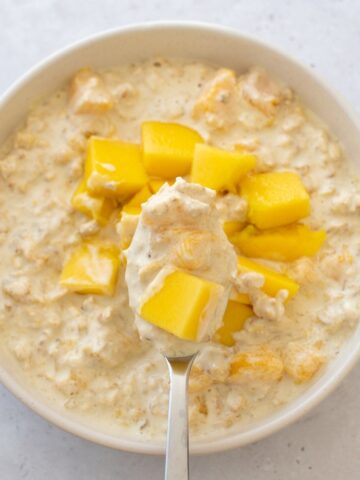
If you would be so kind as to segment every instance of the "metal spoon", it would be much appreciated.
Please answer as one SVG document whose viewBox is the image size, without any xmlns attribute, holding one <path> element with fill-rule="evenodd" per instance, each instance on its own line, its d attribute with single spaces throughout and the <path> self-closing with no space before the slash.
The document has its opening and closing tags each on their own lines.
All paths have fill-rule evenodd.
<svg viewBox="0 0 360 480">
<path fill-rule="evenodd" d="M 189 444 L 188 421 L 188 384 L 189 376 L 193 362 L 199 352 L 196 352 L 186 356 L 171 356 L 163 354 L 169 368 L 170 380 L 170 389 L 168 419 L 167 443 L 166 449 L 165 480 L 189 480 Z"/>
</svg>

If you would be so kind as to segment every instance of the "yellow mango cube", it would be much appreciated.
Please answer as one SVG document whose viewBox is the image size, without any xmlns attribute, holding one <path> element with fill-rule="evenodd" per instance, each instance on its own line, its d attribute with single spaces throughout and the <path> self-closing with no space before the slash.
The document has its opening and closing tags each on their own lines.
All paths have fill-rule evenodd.
<svg viewBox="0 0 360 480">
<path fill-rule="evenodd" d="M 316 254 L 323 244 L 326 238 L 326 232 L 323 230 L 313 231 L 308 226 L 301 224 L 297 224 L 261 231 L 250 225 L 241 231 L 230 236 L 231 242 L 238 247 L 244 255 L 255 258 L 260 258 L 279 261 L 292 261 L 304 256 L 312 256 Z"/>
<path fill-rule="evenodd" d="M 127 205 L 134 206 L 140 206 L 148 200 L 152 195 L 152 193 L 148 185 L 146 185 L 130 199 L 127 203 Z"/>
<path fill-rule="evenodd" d="M 71 203 L 74 208 L 89 217 L 94 219 L 101 225 L 105 225 L 109 219 L 115 207 L 115 202 L 111 199 L 103 197 L 98 197 L 91 194 L 86 187 L 86 181 L 84 178 L 78 186 L 71 199 Z"/>
<path fill-rule="evenodd" d="M 150 179 L 149 183 L 149 187 L 150 189 L 153 194 L 157 193 L 160 189 L 166 182 L 165 180 L 157 179 Z"/>
<path fill-rule="evenodd" d="M 88 146 L 88 150 L 85 167 L 85 173 L 87 189 L 94 194 L 117 198 L 123 201 L 135 194 L 140 190 L 149 182 L 142 161 L 141 149 L 139 145 L 124 142 L 117 140 L 95 137 L 91 137 Z"/>
<path fill-rule="evenodd" d="M 224 232 L 225 232 L 227 236 L 229 236 L 233 234 L 242 230 L 244 226 L 244 224 L 243 222 L 235 221 L 226 221 L 228 222 L 224 222 L 223 226 Z"/>
<path fill-rule="evenodd" d="M 214 340 L 219 343 L 229 346 L 233 346 L 235 343 L 233 336 L 234 333 L 240 331 L 243 327 L 246 321 L 249 317 L 253 315 L 252 309 L 246 305 L 230 300 L 227 305 L 223 319 L 223 324 L 216 332 L 214 336 Z"/>
<path fill-rule="evenodd" d="M 265 346 L 263 347 L 258 347 L 251 351 L 237 353 L 232 360 L 230 366 L 230 380 L 235 383 L 242 381 L 277 381 L 281 379 L 284 373 L 284 365 L 280 355 L 275 351 Z"/>
<path fill-rule="evenodd" d="M 240 181 L 249 171 L 255 167 L 256 163 L 256 157 L 251 154 L 239 152 L 232 152 L 223 150 L 218 148 L 203 144 L 197 144 L 195 147 L 194 156 L 191 173 L 191 182 L 200 184 L 206 187 L 219 191 L 226 191 L 236 193 Z"/>
<path fill-rule="evenodd" d="M 287 300 L 294 296 L 299 291 L 299 285 L 289 277 L 244 257 L 238 256 L 238 273 L 256 272 L 264 276 L 264 284 L 262 288 L 263 292 L 270 296 L 275 297 L 280 290 L 287 290 L 288 294 Z M 244 294 L 237 294 L 233 299 L 241 303 L 250 303 L 247 296 L 245 294 L 245 300 L 248 300 L 244 302 Z"/>
<path fill-rule="evenodd" d="M 202 137 L 194 130 L 183 125 L 172 123 L 166 123 L 155 121 L 142 123 L 142 136 L 143 156 L 145 168 L 148 174 L 162 178 L 169 179 L 188 174 L 191 168 L 195 145 L 198 143 L 203 143 Z"/>
<path fill-rule="evenodd" d="M 212 301 L 223 294 L 224 288 L 220 285 L 192 275 L 179 270 L 177 270 L 165 277 L 162 287 L 151 297 L 143 303 L 140 310 L 140 314 L 143 319 L 172 334 L 181 339 L 193 341 L 197 341 L 201 326 L 206 314 L 207 318 L 215 313 L 217 302 Z"/>
<path fill-rule="evenodd" d="M 173 185 L 174 181 L 175 180 L 168 180 L 154 179 L 150 179 L 149 183 L 149 187 L 152 193 L 154 194 L 158 192 L 162 186 L 166 183 L 169 185 Z"/>
<path fill-rule="evenodd" d="M 119 245 L 121 250 L 126 250 L 130 245 L 136 230 L 138 224 L 139 218 L 141 212 L 140 210 L 137 214 L 135 209 L 140 207 L 130 207 L 135 210 L 129 212 L 125 212 L 121 211 L 121 217 L 116 229 L 120 237 L 119 240 Z"/>
<path fill-rule="evenodd" d="M 310 215 L 310 198 L 300 178 L 296 173 L 288 172 L 274 172 L 270 173 L 265 173 L 249 176 L 245 178 L 241 185 L 241 194 L 245 197 L 248 202 L 248 216 L 249 222 L 261 229 L 271 228 L 290 224 Z"/>
<path fill-rule="evenodd" d="M 230 299 L 238 303 L 246 305 L 251 305 L 251 303 L 250 299 L 248 295 L 243 293 L 239 293 L 233 288 L 230 295 Z"/>
<path fill-rule="evenodd" d="M 113 295 L 115 288 L 117 279 L 119 264 L 119 251 L 116 246 L 97 242 L 86 242 L 77 248 L 66 262 L 61 273 L 60 282 L 61 286 L 77 293 L 85 294 Z"/>
<path fill-rule="evenodd" d="M 131 214 L 139 215 L 141 212 L 141 207 L 142 203 L 145 203 L 152 195 L 152 193 L 148 185 L 146 185 L 138 192 L 123 206 L 122 211 Z"/>
<path fill-rule="evenodd" d="M 141 213 L 141 208 L 140 206 L 132 205 L 125 204 L 122 209 L 121 213 L 126 213 L 132 215 L 140 215 Z"/>
</svg>

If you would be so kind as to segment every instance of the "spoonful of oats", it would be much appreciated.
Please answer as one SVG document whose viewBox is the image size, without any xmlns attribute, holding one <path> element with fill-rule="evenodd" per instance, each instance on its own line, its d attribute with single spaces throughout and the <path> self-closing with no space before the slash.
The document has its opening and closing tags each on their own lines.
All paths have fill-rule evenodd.
<svg viewBox="0 0 360 480">
<path fill-rule="evenodd" d="M 166 359 L 170 374 L 170 392 L 166 468 L 166 479 L 188 479 L 188 438 L 187 385 L 192 363 L 206 342 L 210 340 L 221 325 L 231 289 L 237 270 L 237 260 L 236 255 L 223 230 L 218 211 L 214 206 L 215 192 L 199 185 L 189 183 L 179 178 L 172 186 L 166 185 L 144 205 L 131 245 L 125 253 L 127 261 L 126 274 L 130 304 L 135 313 L 135 322 L 141 337 L 152 342 Z"/>
</svg>

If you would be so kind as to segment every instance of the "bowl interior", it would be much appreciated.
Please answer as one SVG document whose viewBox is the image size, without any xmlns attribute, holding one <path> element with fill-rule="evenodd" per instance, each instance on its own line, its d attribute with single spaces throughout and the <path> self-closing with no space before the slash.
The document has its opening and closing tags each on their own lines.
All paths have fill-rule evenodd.
<svg viewBox="0 0 360 480">
<path fill-rule="evenodd" d="M 160 55 L 193 59 L 232 68 L 239 72 L 244 71 L 252 65 L 262 65 L 297 91 L 304 101 L 330 128 L 341 141 L 348 157 L 360 171 L 360 138 L 357 120 L 344 104 L 342 100 L 311 72 L 282 53 L 229 29 L 199 24 L 166 23 L 130 27 L 102 34 L 79 43 L 49 58 L 36 67 L 12 87 L 0 103 L 0 143 L 4 140 L 23 119 L 33 102 L 52 92 L 70 78 L 74 71 L 83 66 L 90 65 L 98 68 L 107 67 Z M 360 352 L 360 325 L 337 357 L 327 368 L 323 375 L 319 378 L 296 400 L 270 417 L 244 430 L 233 430 L 222 436 L 216 435 L 191 442 L 191 450 L 195 453 L 208 453 L 238 446 L 260 439 L 293 421 L 323 398 L 351 368 Z M 165 447 L 162 442 L 149 442 L 133 436 L 126 431 L 121 435 L 102 430 L 85 419 L 81 420 L 70 413 L 56 408 L 41 397 L 23 377 L 19 369 L 5 353 L 1 351 L 0 379 L 10 390 L 35 411 L 57 425 L 82 437 L 115 448 L 144 453 L 161 453 Z"/>
</svg>

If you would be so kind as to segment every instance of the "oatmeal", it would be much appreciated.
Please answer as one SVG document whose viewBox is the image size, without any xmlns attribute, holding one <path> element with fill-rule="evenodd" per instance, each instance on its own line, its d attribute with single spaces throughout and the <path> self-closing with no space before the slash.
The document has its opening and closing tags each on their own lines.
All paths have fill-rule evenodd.
<svg viewBox="0 0 360 480">
<path fill-rule="evenodd" d="M 336 355 L 355 325 L 360 305 L 359 278 L 360 184 L 338 143 L 322 122 L 311 113 L 292 90 L 258 67 L 239 73 L 191 61 L 156 59 L 97 72 L 85 67 L 67 85 L 33 107 L 21 128 L 2 146 L 0 156 L 0 227 L 1 275 L 0 306 L 1 348 L 12 356 L 32 385 L 54 404 L 103 429 L 148 438 L 162 438 L 166 429 L 168 393 L 167 368 L 160 353 L 146 339 L 149 335 L 173 341 L 175 336 L 132 313 L 137 309 L 159 292 L 171 274 L 190 275 L 200 294 L 213 313 L 193 328 L 194 309 L 187 326 L 176 334 L 207 341 L 191 372 L 189 406 L 191 435 L 199 437 L 247 426 L 296 398 Z M 144 240 L 151 248 L 151 259 L 142 253 Z M 171 199 L 176 199 L 178 210 L 168 209 Z"/>
</svg>

